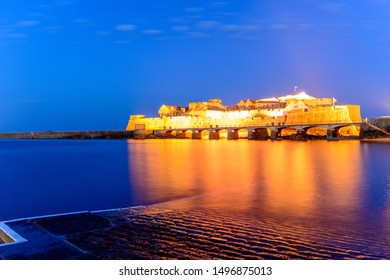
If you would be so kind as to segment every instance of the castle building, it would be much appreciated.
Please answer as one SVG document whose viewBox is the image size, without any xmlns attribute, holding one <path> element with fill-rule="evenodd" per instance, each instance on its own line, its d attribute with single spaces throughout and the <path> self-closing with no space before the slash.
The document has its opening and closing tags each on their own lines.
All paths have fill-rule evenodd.
<svg viewBox="0 0 390 280">
<path fill-rule="evenodd" d="M 349 124 L 353 125 L 361 122 L 360 109 L 360 105 L 336 105 L 336 98 L 316 98 L 307 94 L 306 92 L 300 92 L 276 98 L 276 97 L 253 100 L 249 99 L 243 100 L 232 106 L 228 106 L 223 104 L 221 99 L 212 99 L 208 101 L 196 102 L 190 102 L 188 107 L 175 106 L 171 105 L 162 105 L 158 111 L 158 117 L 151 118 L 147 118 L 143 115 L 131 115 L 126 130 L 142 130 L 146 131 L 165 130 L 178 130 L 182 131 L 199 129 L 199 131 L 212 128 L 233 128 L 237 129 L 242 128 L 277 127 L 281 129 L 291 126 L 304 126 L 308 128 L 339 124 L 345 126 Z"/>
</svg>

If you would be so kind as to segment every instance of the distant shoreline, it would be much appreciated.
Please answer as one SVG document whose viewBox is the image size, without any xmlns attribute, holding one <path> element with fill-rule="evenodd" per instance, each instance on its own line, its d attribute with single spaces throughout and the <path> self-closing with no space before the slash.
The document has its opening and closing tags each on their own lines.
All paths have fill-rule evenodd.
<svg viewBox="0 0 390 280">
<path fill-rule="evenodd" d="M 4 133 L 0 133 L 0 139 L 134 139 L 135 135 L 134 131 L 118 130 L 108 130 L 106 131 L 74 131 L 54 132 L 50 131 L 48 132 L 24 132 Z"/>
</svg>

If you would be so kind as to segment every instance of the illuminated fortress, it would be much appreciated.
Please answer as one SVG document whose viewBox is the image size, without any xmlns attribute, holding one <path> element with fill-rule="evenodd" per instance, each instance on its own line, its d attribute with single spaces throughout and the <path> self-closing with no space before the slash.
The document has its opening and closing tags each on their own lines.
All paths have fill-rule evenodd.
<svg viewBox="0 0 390 280">
<path fill-rule="evenodd" d="M 143 115 L 131 115 L 126 129 L 166 137 L 170 137 L 200 139 L 204 138 L 211 139 L 218 139 L 223 138 L 232 139 L 245 138 L 252 139 L 268 137 L 274 139 L 280 137 L 308 136 L 333 138 L 343 136 L 359 136 L 361 118 L 359 105 L 336 105 L 336 98 L 315 98 L 303 92 L 299 92 L 285 96 L 253 100 L 242 100 L 234 106 L 227 106 L 223 104 L 221 99 L 214 99 L 204 102 L 192 102 L 186 107 L 163 104 L 158 111 L 158 117 L 147 118 Z"/>
</svg>

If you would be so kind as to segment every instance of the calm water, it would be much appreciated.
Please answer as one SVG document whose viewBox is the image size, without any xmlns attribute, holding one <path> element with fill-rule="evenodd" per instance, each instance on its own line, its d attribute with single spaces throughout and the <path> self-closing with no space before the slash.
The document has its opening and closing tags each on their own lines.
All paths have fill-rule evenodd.
<svg viewBox="0 0 390 280">
<path fill-rule="evenodd" d="M 343 141 L 335 142 L 319 141 L 303 142 L 281 141 L 271 142 L 261 141 L 156 140 L 146 141 L 98 140 L 66 140 L 36 141 L 0 141 L 0 220 L 85 210 L 97 210 L 127 206 L 158 204 L 168 208 L 212 208 L 241 215 L 248 215 L 329 228 L 335 230 L 351 230 L 379 238 L 390 235 L 390 146 L 385 144 L 363 144 L 357 141 Z"/>
</svg>

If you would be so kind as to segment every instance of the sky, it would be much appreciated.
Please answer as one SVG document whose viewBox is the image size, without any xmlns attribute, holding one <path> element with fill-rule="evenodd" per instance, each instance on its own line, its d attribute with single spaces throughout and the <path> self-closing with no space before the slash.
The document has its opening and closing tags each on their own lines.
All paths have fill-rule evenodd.
<svg viewBox="0 0 390 280">
<path fill-rule="evenodd" d="M 256 99 L 282 96 L 293 92 L 295 86 L 315 97 L 335 97 L 339 104 L 360 104 L 362 117 L 376 117 L 390 114 L 390 0 L 329 0 L 224 0 L 50 0 L 0 0 L 0 132 L 38 131 L 98 130 L 125 129 L 130 114 L 144 114 L 149 117 L 157 115 L 157 111 L 162 104 L 187 106 L 189 102 L 221 98 L 225 105 L 234 105 L 242 99 Z"/>
</svg>

